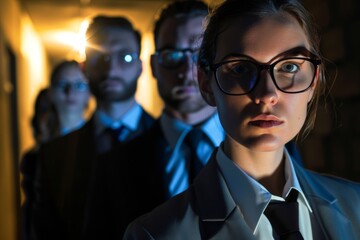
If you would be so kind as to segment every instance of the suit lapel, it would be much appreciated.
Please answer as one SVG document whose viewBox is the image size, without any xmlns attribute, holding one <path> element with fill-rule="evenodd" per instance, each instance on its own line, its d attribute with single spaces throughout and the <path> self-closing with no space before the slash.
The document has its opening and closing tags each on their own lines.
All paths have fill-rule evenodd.
<svg viewBox="0 0 360 240">
<path fill-rule="evenodd" d="M 199 210 L 200 224 L 200 230 L 203 239 L 255 239 L 251 231 L 245 222 L 242 213 L 233 200 L 222 176 L 218 169 L 218 166 L 215 158 L 216 152 L 215 150 L 208 163 L 195 180 L 194 185 L 195 193 Z"/>
<path fill-rule="evenodd" d="M 298 179 L 305 194 L 314 213 L 316 219 L 319 224 L 322 231 L 327 239 L 355 239 L 354 230 L 352 230 L 352 226 L 351 221 L 347 218 L 338 210 L 338 206 L 337 199 L 320 184 L 307 172 L 295 163 L 294 164 Z"/>
</svg>

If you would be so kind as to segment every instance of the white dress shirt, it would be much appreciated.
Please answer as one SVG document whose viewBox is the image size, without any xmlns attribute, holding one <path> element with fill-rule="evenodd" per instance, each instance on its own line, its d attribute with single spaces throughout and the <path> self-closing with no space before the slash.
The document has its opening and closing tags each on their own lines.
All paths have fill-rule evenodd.
<svg viewBox="0 0 360 240">
<path fill-rule="evenodd" d="M 272 195 L 268 190 L 257 181 L 249 175 L 225 155 L 221 145 L 217 153 L 216 159 L 231 195 L 243 214 L 245 221 L 257 239 L 273 239 L 272 228 L 271 224 L 265 215 L 264 212 L 267 206 L 271 200 L 285 201 L 285 199 L 292 189 L 296 190 L 298 193 L 297 201 L 299 205 L 299 229 L 304 239 L 309 240 L 313 240 L 312 218 L 314 218 L 312 210 L 302 190 L 297 178 L 290 156 L 285 148 L 285 178 L 286 182 L 281 196 Z"/>
</svg>

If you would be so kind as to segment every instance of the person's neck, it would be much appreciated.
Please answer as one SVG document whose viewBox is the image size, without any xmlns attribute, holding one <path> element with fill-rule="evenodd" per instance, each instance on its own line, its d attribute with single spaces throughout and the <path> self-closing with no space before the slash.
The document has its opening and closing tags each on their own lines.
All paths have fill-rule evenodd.
<svg viewBox="0 0 360 240">
<path fill-rule="evenodd" d="M 102 111 L 109 117 L 115 121 L 116 121 L 122 118 L 135 104 L 136 103 L 135 98 L 131 98 L 123 101 L 111 102 L 98 102 L 98 106 L 97 108 Z"/>
<path fill-rule="evenodd" d="M 285 172 L 284 149 L 283 147 L 278 149 L 274 151 L 254 151 L 247 148 L 235 142 L 236 141 L 227 137 L 224 143 L 224 151 L 229 158 L 233 160 L 238 166 L 248 174 L 255 179 L 265 187 L 268 191 L 274 195 L 281 196 L 285 183 Z"/>
<path fill-rule="evenodd" d="M 60 129 L 73 129 L 79 126 L 79 125 L 84 119 L 83 113 L 80 110 L 79 112 L 69 113 L 60 113 L 59 115 L 59 119 Z"/>
<path fill-rule="evenodd" d="M 187 124 L 194 126 L 203 122 L 210 118 L 216 111 L 216 107 L 206 106 L 198 111 L 189 113 L 180 112 L 166 105 L 164 111 L 170 116 Z"/>
</svg>

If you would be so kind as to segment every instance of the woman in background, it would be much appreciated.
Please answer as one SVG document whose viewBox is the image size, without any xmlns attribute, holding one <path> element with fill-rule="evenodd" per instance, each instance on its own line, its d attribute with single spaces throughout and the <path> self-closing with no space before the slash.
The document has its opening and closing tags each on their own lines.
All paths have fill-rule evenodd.
<svg viewBox="0 0 360 240">
<path fill-rule="evenodd" d="M 80 64 L 75 61 L 63 61 L 54 68 L 51 75 L 50 87 L 40 91 L 36 99 L 34 109 L 34 114 L 31 123 L 35 145 L 32 149 L 25 153 L 21 162 L 20 170 L 22 174 L 22 186 L 25 196 L 25 201 L 22 207 L 23 239 L 31 239 L 29 233 L 32 199 L 34 198 L 33 185 L 33 180 L 35 176 L 37 156 L 38 149 L 40 145 L 55 138 L 66 134 L 81 127 L 85 122 L 85 118 L 84 114 L 88 104 L 90 93 L 88 85 L 88 81 L 82 71 Z"/>
</svg>

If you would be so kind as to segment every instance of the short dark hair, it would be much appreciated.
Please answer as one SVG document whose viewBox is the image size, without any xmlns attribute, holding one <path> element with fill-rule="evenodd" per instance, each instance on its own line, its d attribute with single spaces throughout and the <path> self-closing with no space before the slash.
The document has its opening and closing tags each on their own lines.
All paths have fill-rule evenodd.
<svg viewBox="0 0 360 240">
<path fill-rule="evenodd" d="M 91 42 L 92 39 L 96 39 L 99 33 L 101 34 L 104 30 L 118 29 L 130 31 L 134 33 L 139 49 L 139 54 L 141 50 L 141 35 L 139 31 L 133 27 L 132 23 L 126 18 L 122 16 L 112 17 L 99 15 L 99 16 L 94 17 L 88 28 L 86 32 L 86 37 L 87 41 Z"/>
<path fill-rule="evenodd" d="M 57 79 L 60 72 L 64 69 L 68 67 L 73 67 L 71 66 L 78 67 L 80 70 L 81 68 L 81 66 L 77 61 L 73 60 L 64 60 L 55 66 L 52 71 L 50 78 L 50 82 L 51 86 L 55 83 Z"/>
<path fill-rule="evenodd" d="M 319 48 L 320 38 L 316 27 L 310 14 L 298 0 L 249 0 L 245 1 L 233 0 L 226 0 L 223 4 L 219 5 L 210 15 L 208 21 L 206 29 L 203 36 L 203 40 L 199 51 L 198 68 L 205 72 L 210 80 L 210 65 L 214 64 L 213 59 L 214 61 L 218 37 L 233 20 L 241 16 L 250 16 L 260 18 L 262 18 L 272 14 L 281 13 L 286 13 L 296 18 L 296 19 L 304 31 L 308 39 L 311 49 L 309 49 L 316 57 L 322 60 Z M 319 66 L 320 70 L 320 76 L 312 99 L 308 105 L 308 116 L 304 125 L 302 133 L 304 137 L 313 128 L 320 95 L 325 91 L 325 83 L 324 64 Z"/>
<path fill-rule="evenodd" d="M 155 22 L 154 31 L 154 37 L 155 45 L 156 45 L 158 37 L 159 30 L 161 26 L 166 19 L 175 17 L 176 18 L 191 18 L 199 16 L 207 16 L 209 12 L 209 8 L 204 2 L 196 0 L 185 0 L 183 1 L 176 1 L 169 4 L 163 7 L 158 17 Z"/>
</svg>

